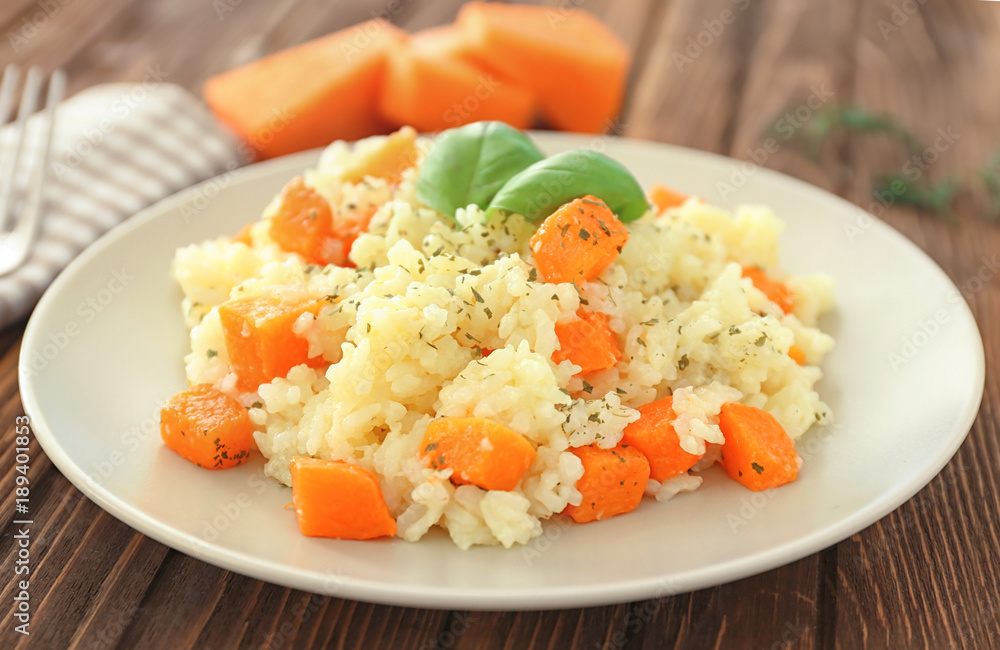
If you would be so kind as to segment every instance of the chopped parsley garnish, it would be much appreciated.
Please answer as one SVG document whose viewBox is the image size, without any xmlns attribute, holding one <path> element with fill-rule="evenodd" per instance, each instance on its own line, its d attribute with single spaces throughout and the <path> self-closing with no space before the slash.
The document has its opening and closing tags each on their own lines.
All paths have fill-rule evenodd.
<svg viewBox="0 0 1000 650">
<path fill-rule="evenodd" d="M 755 462 L 752 462 L 751 466 L 754 471 L 759 475 L 763 473 L 764 469 L 764 467 L 760 465 Z"/>
</svg>

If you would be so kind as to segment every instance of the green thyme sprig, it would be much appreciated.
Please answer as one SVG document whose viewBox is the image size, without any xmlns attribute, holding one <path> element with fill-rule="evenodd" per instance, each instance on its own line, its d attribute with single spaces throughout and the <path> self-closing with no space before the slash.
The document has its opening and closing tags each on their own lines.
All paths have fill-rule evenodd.
<svg viewBox="0 0 1000 650">
<path fill-rule="evenodd" d="M 957 220 L 951 208 L 953 200 L 961 184 L 956 179 L 950 178 L 937 183 L 922 183 L 911 179 L 901 174 L 890 174 L 881 176 L 873 182 L 872 192 L 874 197 L 888 204 L 902 204 L 911 206 L 920 211 L 940 217 L 957 224 Z M 892 198 L 887 200 L 887 196 Z"/>
<path fill-rule="evenodd" d="M 779 136 L 785 140 L 802 143 L 803 152 L 813 160 L 818 158 L 824 144 L 830 137 L 840 132 L 852 132 L 868 134 L 882 134 L 900 142 L 911 152 L 919 152 L 924 148 L 919 138 L 905 127 L 894 117 L 887 114 L 871 112 L 857 107 L 835 105 L 823 107 L 813 112 L 808 119 L 797 121 L 790 120 L 789 116 L 797 115 L 793 108 L 774 119 L 767 133 L 772 137 Z"/>
<path fill-rule="evenodd" d="M 992 221 L 1000 220 L 1000 150 L 996 150 L 988 160 L 985 166 L 978 171 L 978 177 L 985 187 L 990 200 L 990 206 L 987 218 Z"/>
<path fill-rule="evenodd" d="M 911 160 L 926 150 L 920 139 L 891 115 L 851 106 L 835 105 L 812 110 L 808 117 L 797 114 L 801 106 L 784 112 L 773 120 L 765 135 L 797 146 L 804 155 L 813 160 L 818 159 L 824 145 L 831 136 L 841 132 L 883 135 L 904 146 Z M 924 173 L 914 177 L 912 170 L 906 174 L 897 172 L 880 175 L 872 183 L 872 196 L 887 206 L 895 204 L 908 205 L 920 211 L 958 223 L 951 206 L 959 191 L 972 188 L 977 182 L 983 184 L 989 200 L 987 220 L 1000 222 L 1000 149 L 998 149 L 976 173 L 974 180 L 961 181 L 951 178 L 936 182 L 928 181 Z"/>
</svg>

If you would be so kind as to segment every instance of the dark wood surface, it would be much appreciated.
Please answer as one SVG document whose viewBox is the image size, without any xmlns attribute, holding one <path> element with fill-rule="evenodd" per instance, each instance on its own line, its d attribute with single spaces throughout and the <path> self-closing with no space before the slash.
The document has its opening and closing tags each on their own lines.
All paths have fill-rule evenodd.
<svg viewBox="0 0 1000 650">
<path fill-rule="evenodd" d="M 546 612 L 454 612 L 390 607 L 317 596 L 253 580 L 200 562 L 145 537 L 102 511 L 69 483 L 32 441 L 30 478 L 34 525 L 31 546 L 31 637 L 14 634 L 14 422 L 21 412 L 16 373 L 23 322 L 0 331 L 0 458 L 3 545 L 0 554 L 0 647 L 226 648 L 230 647 L 497 648 L 717 648 L 1000 647 L 1000 430 L 1000 386 L 993 368 L 1000 359 L 1000 280 L 993 278 L 966 296 L 982 330 L 988 359 L 984 404 L 967 441 L 941 474 L 916 496 L 877 524 L 816 555 L 751 578 L 689 594 L 614 606 Z M 620 124 L 621 133 L 746 158 L 776 114 L 805 100 L 814 87 L 830 90 L 836 103 L 892 113 L 927 141 L 942 127 L 961 136 L 927 171 L 928 179 L 971 178 L 1000 140 L 1000 3 L 969 0 L 710 0 L 553 0 L 555 8 L 581 6 L 606 20 L 635 52 L 628 99 Z M 14 61 L 67 69 L 71 92 L 105 81 L 141 81 L 149 65 L 166 71 L 166 80 L 196 90 L 207 75 L 388 10 L 394 23 L 412 31 L 452 20 L 459 0 L 362 1 L 270 0 L 4 0 L 0 5 L 0 64 Z M 895 205 L 884 218 L 927 252 L 960 287 L 1000 250 L 1000 226 L 984 220 L 988 205 L 982 191 L 963 191 L 956 202 L 957 225 Z M 838 134 L 814 161 L 785 146 L 765 163 L 869 207 L 872 175 L 901 165 L 897 147 L 878 135 Z M 727 11 L 735 18 L 682 66 L 674 58 Z M 15 53 L 10 34 L 28 35 Z"/>
</svg>

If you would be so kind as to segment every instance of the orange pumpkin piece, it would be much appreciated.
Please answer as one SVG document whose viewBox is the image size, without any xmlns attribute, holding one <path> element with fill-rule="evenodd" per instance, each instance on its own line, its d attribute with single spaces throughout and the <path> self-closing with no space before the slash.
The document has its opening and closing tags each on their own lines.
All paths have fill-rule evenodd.
<svg viewBox="0 0 1000 650">
<path fill-rule="evenodd" d="M 634 447 L 622 444 L 612 449 L 602 449 L 592 445 L 570 449 L 583 462 L 584 472 L 576 486 L 582 495 L 582 500 L 579 506 L 568 505 L 563 512 L 579 523 L 605 519 L 634 510 L 640 502 L 650 476 L 650 464 L 644 455 Z"/>
<path fill-rule="evenodd" d="M 454 22 L 421 30 L 412 34 L 410 40 L 411 44 L 427 53 L 460 60 L 470 65 L 475 65 L 475 60 L 470 53 L 473 49 L 466 39 L 466 35 Z"/>
<path fill-rule="evenodd" d="M 534 460 L 536 453 L 534 448 L 524 436 L 498 423 L 480 417 L 444 417 L 430 421 L 421 444 L 421 456 L 427 459 L 433 469 L 452 469 L 451 481 L 457 484 L 473 484 L 487 490 L 509 491 L 515 489 L 523 476 Z"/>
<path fill-rule="evenodd" d="M 345 462 L 304 457 L 294 457 L 290 463 L 293 501 L 300 530 L 305 536 L 357 540 L 362 540 L 395 535 L 396 525 L 385 502 L 375 475 L 365 469 Z"/>
<path fill-rule="evenodd" d="M 602 200 L 588 194 L 563 205 L 545 220 L 530 239 L 530 246 L 539 273 L 546 282 L 559 283 L 591 280 L 596 277 L 615 260 L 628 240 L 628 231 Z"/>
<path fill-rule="evenodd" d="M 405 126 L 397 131 L 385 137 L 381 144 L 366 154 L 356 154 L 354 163 L 344 170 L 341 178 L 347 182 L 358 183 L 368 176 L 385 179 L 389 184 L 398 184 L 402 179 L 403 172 L 415 165 L 418 155 L 416 143 L 418 133 L 412 126 Z"/>
<path fill-rule="evenodd" d="M 160 434 L 166 446 L 189 461 L 207 469 L 226 469 L 245 463 L 256 446 L 253 437 L 253 427 L 245 409 L 238 401 L 207 384 L 198 384 L 173 396 L 160 411 Z"/>
<path fill-rule="evenodd" d="M 581 367 L 581 374 L 614 367 L 621 360 L 622 350 L 615 333 L 609 326 L 610 317 L 605 313 L 579 311 L 577 320 L 555 323 L 555 332 L 560 342 L 560 348 L 553 353 L 553 361 L 558 364 L 566 359 Z"/>
<path fill-rule="evenodd" d="M 789 349 L 788 356 L 794 360 L 798 365 L 805 365 L 806 361 L 806 357 L 805 353 L 798 345 L 792 344 Z"/>
<path fill-rule="evenodd" d="M 309 263 L 322 265 L 341 262 L 346 258 L 343 242 L 334 236 L 332 210 L 326 198 L 307 185 L 302 177 L 296 177 L 286 184 L 280 196 L 278 209 L 270 219 L 269 233 L 271 237 L 283 250 L 300 254 Z"/>
<path fill-rule="evenodd" d="M 542 113 L 551 126 L 562 130 L 596 133 L 606 129 L 622 105 L 630 60 L 629 50 L 619 38 L 591 14 L 577 7 L 569 10 L 513 4 L 473 2 L 463 5 L 455 24 L 463 34 L 462 47 L 480 66 L 531 90 L 538 98 Z"/>
<path fill-rule="evenodd" d="M 409 124 L 424 132 L 434 132 L 482 120 L 498 120 L 520 129 L 528 128 L 532 125 L 536 104 L 535 95 L 521 85 L 475 67 L 461 57 L 446 53 L 442 47 L 430 44 L 428 39 L 413 38 L 409 41 L 396 43 L 389 51 L 384 88 L 381 95 L 380 112 L 390 122 Z"/>
<path fill-rule="evenodd" d="M 254 224 L 250 223 L 243 226 L 237 234 L 233 237 L 232 242 L 235 243 L 242 243 L 248 246 L 252 246 L 251 230 Z"/>
<path fill-rule="evenodd" d="M 671 207 L 676 207 L 684 204 L 688 200 L 689 196 L 661 184 L 654 184 L 649 191 L 649 200 L 656 206 L 658 214 L 661 214 Z"/>
<path fill-rule="evenodd" d="M 307 311 L 316 315 L 324 303 L 320 301 L 297 304 L 283 303 L 276 299 L 261 296 L 232 299 L 219 306 L 219 314 L 231 366 L 238 378 L 237 385 L 242 391 L 255 392 L 260 385 L 278 377 L 285 377 L 291 368 L 304 363 L 312 367 L 321 367 L 326 363 L 321 356 L 309 358 L 309 343 L 293 333 L 293 325 L 297 318 Z"/>
<path fill-rule="evenodd" d="M 646 456 L 650 465 L 650 478 L 661 482 L 685 472 L 695 465 L 702 456 L 689 453 L 681 448 L 678 436 L 670 422 L 677 417 L 672 408 L 672 395 L 639 407 L 640 419 L 626 426 L 621 442 L 634 447 Z"/>
<path fill-rule="evenodd" d="M 722 404 L 718 423 L 724 435 L 721 465 L 729 476 L 755 492 L 786 484 L 794 480 L 798 472 L 798 457 L 794 443 L 774 416 L 764 410 L 735 402 Z"/>
<path fill-rule="evenodd" d="M 270 218 L 269 232 L 272 239 L 284 250 L 297 253 L 311 264 L 354 267 L 348 258 L 354 241 L 366 230 L 378 206 L 348 206 L 335 213 L 325 198 L 314 189 L 306 185 L 304 179 L 296 176 L 283 189 L 276 212 Z M 390 140 L 390 146 L 378 153 L 358 161 L 355 170 L 348 172 L 363 178 L 376 172 L 388 178 L 396 177 L 404 169 L 412 164 L 413 158 L 404 150 L 405 142 L 393 144 Z M 402 132 L 389 136 L 390 139 Z"/>
<path fill-rule="evenodd" d="M 763 293 L 772 302 L 778 305 L 784 313 L 791 313 L 794 308 L 794 293 L 783 283 L 773 279 L 759 267 L 747 266 L 742 268 L 742 277 L 749 278 L 755 287 Z"/>
<path fill-rule="evenodd" d="M 353 140 L 389 131 L 388 125 L 380 118 L 377 108 L 384 75 L 386 52 L 392 43 L 405 38 L 405 34 L 384 20 L 370 20 L 298 46 L 284 50 L 208 79 L 204 88 L 205 99 L 214 112 L 252 147 L 260 158 L 269 158 L 327 145 L 336 139 Z"/>
</svg>

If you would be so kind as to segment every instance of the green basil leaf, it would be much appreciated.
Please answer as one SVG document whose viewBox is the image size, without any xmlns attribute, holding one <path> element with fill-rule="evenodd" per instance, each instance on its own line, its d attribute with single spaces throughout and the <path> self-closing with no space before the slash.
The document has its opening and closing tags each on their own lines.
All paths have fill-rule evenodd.
<svg viewBox="0 0 1000 650">
<path fill-rule="evenodd" d="M 423 162 L 416 183 L 416 198 L 422 203 L 452 218 L 457 210 L 473 204 L 485 209 L 499 189 L 513 176 L 544 157 L 531 140 L 522 132 L 501 122 L 485 121 L 442 132 Z"/>
<path fill-rule="evenodd" d="M 517 213 L 533 221 L 546 218 L 563 204 L 586 195 L 593 195 L 603 200 L 623 223 L 639 219 L 650 207 L 641 186 L 624 166 L 603 154 L 587 150 L 574 150 L 551 156 L 532 165 L 509 180 L 492 199 L 486 213 L 487 220 L 502 214 Z"/>
</svg>

